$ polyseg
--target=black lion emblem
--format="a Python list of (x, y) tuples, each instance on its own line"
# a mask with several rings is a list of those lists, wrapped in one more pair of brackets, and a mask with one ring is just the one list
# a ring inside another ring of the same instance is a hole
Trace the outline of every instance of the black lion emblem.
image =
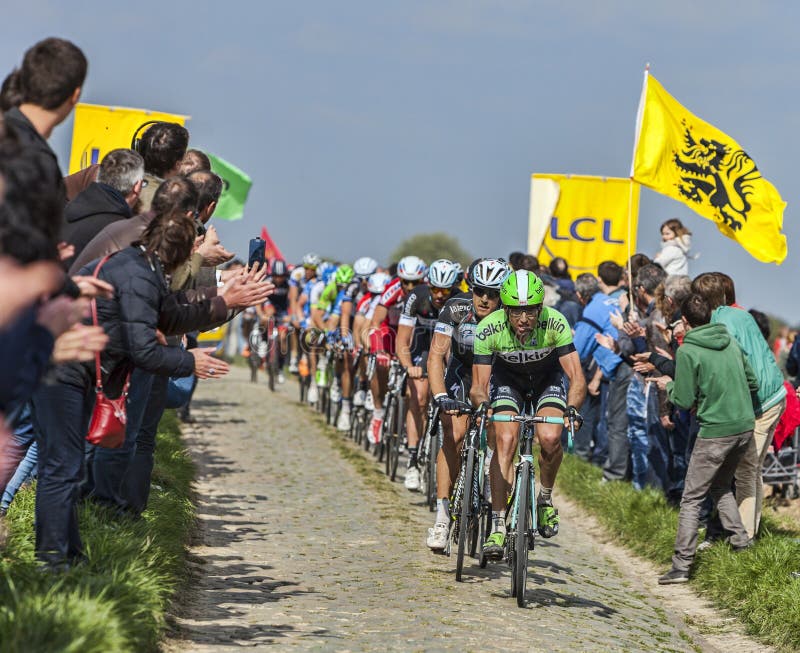
[(673, 160), (680, 173), (681, 182), (676, 185), (679, 193), (683, 198), (696, 203), (708, 202), (714, 209), (718, 221), (727, 225), (734, 231), (740, 230), (746, 221), (751, 205), (747, 198), (753, 193), (752, 182), (762, 177), (752, 159), (741, 149), (733, 151), (729, 146), (718, 141), (702, 138), (696, 141), (692, 133), (692, 128), (683, 120), (685, 149), (674, 153)]

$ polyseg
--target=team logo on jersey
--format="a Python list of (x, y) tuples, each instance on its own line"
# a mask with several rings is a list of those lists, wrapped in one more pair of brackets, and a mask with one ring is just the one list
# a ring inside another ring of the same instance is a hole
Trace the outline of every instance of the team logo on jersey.
[(526, 364), (540, 361), (547, 357), (554, 349), (551, 347), (535, 350), (524, 350), (505, 352), (499, 352), (498, 355), (501, 359), (509, 363), (516, 364)]
[(546, 320), (539, 321), (538, 328), (541, 330), (545, 330), (561, 334), (565, 331), (565, 323), (553, 317), (551, 317)]
[(490, 323), (483, 328), (480, 333), (475, 336), (482, 341), (493, 335), (500, 333), (504, 330), (504, 324)]

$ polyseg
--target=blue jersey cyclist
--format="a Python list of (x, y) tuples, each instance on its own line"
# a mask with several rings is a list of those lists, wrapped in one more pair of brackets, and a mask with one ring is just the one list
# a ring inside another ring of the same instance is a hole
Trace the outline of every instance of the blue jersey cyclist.
[[(519, 270), (510, 275), (502, 285), (500, 297), (503, 308), (490, 314), (477, 325), (473, 349), (473, 380), (470, 397), (474, 405), (490, 402), (494, 413), (519, 414), (527, 401), (533, 402), (536, 415), (556, 417), (568, 416), (580, 425), (578, 410), (586, 397), (586, 384), (579, 357), (573, 344), (571, 331), (565, 317), (554, 309), (543, 306), (544, 288), (542, 281), (534, 273)], [(492, 531), (483, 546), (484, 554), (493, 559), (503, 558), (505, 543), (505, 509), (514, 478), (514, 459), (518, 445), (519, 424), (514, 422), (499, 422), (494, 424), (496, 445), (490, 468), (490, 478), (492, 502)], [(539, 459), (541, 484), (537, 502), (537, 520), (539, 533), (544, 537), (551, 537), (558, 532), (559, 516), (553, 505), (551, 494), (563, 454), (561, 443), (562, 425), (538, 424), (536, 432), (541, 447)], [(569, 390), (565, 391), (564, 374), (568, 378)]]

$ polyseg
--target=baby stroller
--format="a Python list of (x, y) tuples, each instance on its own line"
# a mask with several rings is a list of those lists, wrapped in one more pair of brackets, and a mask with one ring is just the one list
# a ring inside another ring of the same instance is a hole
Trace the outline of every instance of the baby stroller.
[(766, 456), (763, 469), (763, 482), (768, 485), (773, 486), (775, 493), (787, 499), (794, 499), (800, 497), (800, 484), (798, 480), (798, 474), (800, 470), (798, 457), (800, 434), (800, 428), (795, 428), (791, 436), (784, 441), (780, 449), (776, 451), (771, 447)]

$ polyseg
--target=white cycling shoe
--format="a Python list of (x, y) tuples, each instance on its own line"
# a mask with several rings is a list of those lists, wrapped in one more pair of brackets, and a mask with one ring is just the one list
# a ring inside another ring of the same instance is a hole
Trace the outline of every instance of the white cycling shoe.
[(406, 472), (405, 476), (404, 485), (405, 488), (411, 491), (418, 491), (420, 487), (420, 474), (419, 470), (415, 467), (409, 467)]
[(351, 416), (349, 412), (342, 411), (339, 416), (337, 423), (337, 430), (339, 431), (346, 432), (350, 430), (351, 424)]
[(307, 398), (309, 404), (314, 404), (318, 401), (319, 397), (318, 389), (317, 385), (313, 384), (308, 388)]
[(366, 391), (362, 390), (359, 390), (354, 393), (353, 398), (353, 406), (356, 407), (364, 406), (366, 398)]
[(434, 551), (441, 551), (445, 549), (447, 544), (449, 528), (447, 523), (436, 522), (433, 528), (429, 528), (426, 543), (429, 548)]

